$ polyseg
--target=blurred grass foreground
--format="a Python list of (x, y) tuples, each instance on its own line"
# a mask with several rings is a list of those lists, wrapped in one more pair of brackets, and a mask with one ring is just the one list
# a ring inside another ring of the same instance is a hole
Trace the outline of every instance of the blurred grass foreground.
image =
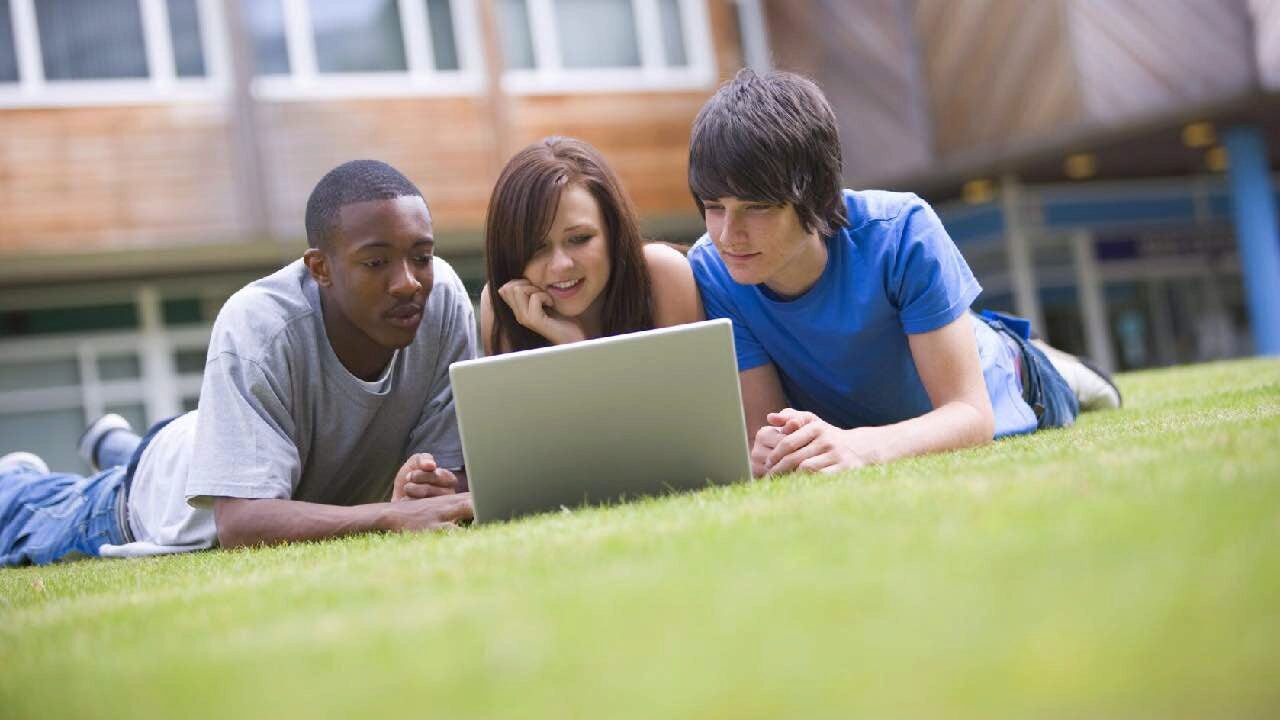
[(364, 536), (326, 543), (115, 562), (95, 561), (0, 572), (0, 717), (250, 718), (373, 717), (844, 717), (854, 716), (1275, 717), (1280, 702), (1280, 362), (1254, 360), (1122, 375), (1126, 410), (1086, 415), (1076, 427), (835, 477), (794, 476), (614, 507), (566, 513), (440, 535)]

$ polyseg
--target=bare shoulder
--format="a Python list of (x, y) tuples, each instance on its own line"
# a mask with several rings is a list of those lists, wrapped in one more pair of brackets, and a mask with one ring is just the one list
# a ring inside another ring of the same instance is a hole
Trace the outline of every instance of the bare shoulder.
[(654, 318), (656, 327), (662, 327), (704, 320), (703, 310), (691, 267), (685, 255), (675, 248), (660, 242), (653, 242), (644, 245), (644, 255), (652, 286)]
[(644, 255), (647, 263), (651, 270), (657, 267), (675, 267), (679, 265), (689, 265), (684, 253), (667, 243), (658, 241), (647, 242), (643, 247)]

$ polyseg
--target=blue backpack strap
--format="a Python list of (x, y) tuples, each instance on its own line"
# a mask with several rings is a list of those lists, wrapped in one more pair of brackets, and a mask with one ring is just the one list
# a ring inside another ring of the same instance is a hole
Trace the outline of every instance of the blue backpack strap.
[(998, 321), (1004, 324), (1006, 328), (1016, 334), (1024, 340), (1030, 340), (1031, 336), (1031, 324), (1029, 320), (1021, 317), (987, 309), (981, 311), (980, 314), (983, 318), (990, 320)]

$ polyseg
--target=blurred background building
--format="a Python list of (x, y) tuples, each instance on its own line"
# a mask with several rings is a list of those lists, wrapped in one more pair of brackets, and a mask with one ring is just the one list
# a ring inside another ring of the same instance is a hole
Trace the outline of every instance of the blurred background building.
[(848, 184), (915, 191), (933, 202), (986, 289), (977, 306), (1011, 309), (1034, 319), (1054, 343), (1120, 370), (1280, 351), (1280, 257), (1273, 177), (1280, 139), (1280, 0), (267, 0), (0, 0), (0, 450), (34, 449), (62, 469), (78, 468), (72, 445), (87, 419), (112, 410), (139, 426), (196, 405), (209, 327), (223, 301), (241, 285), (299, 256), (304, 246), (302, 216), (307, 193), (323, 173), (342, 161), (367, 156), (391, 162), (420, 184), (432, 209), (438, 247), (476, 294), (482, 282), (482, 223), (489, 190), (503, 162), (513, 151), (546, 134), (576, 135), (597, 145), (620, 172), (651, 237), (688, 242), (702, 231), (684, 179), (689, 123), (716, 85), (744, 65), (797, 70), (818, 80), (841, 117)]

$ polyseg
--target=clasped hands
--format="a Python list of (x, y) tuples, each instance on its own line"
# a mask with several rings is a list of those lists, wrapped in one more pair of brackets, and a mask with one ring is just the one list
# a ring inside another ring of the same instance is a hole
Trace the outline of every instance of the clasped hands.
[(874, 428), (840, 429), (822, 420), (813, 413), (788, 408), (767, 416), (768, 424), (760, 428), (755, 436), (751, 452), (752, 473), (757, 477), (787, 473), (793, 471), (816, 472), (834, 472), (861, 467), (873, 463), (875, 457)]
[(433, 456), (427, 452), (411, 455), (395, 476), (391, 501), (396, 501), (428, 498), (457, 493), (458, 480), (454, 473), (447, 469), (438, 466)]

